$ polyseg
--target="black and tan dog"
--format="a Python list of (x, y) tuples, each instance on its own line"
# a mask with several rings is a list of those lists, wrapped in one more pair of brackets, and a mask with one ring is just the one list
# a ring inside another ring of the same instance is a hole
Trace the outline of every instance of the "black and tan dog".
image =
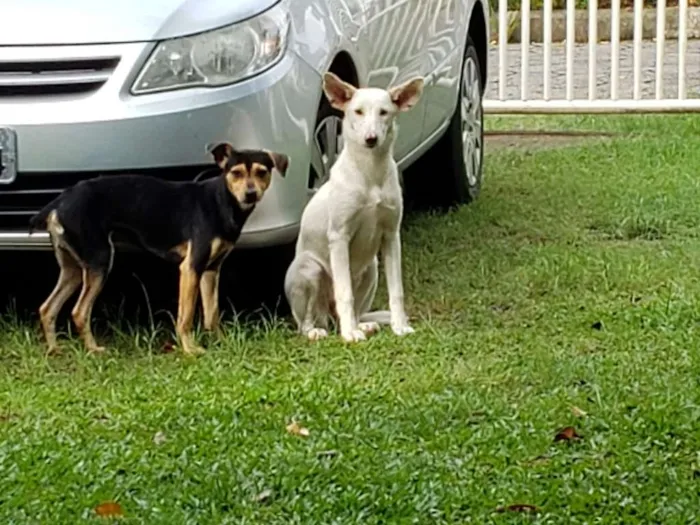
[(57, 351), (56, 318), (63, 305), (82, 283), (82, 291), (72, 311), (72, 317), (88, 351), (101, 352), (105, 349), (97, 345), (90, 327), (92, 307), (112, 267), (114, 248), (112, 240), (113, 233), (122, 231), (134, 236), (145, 249), (180, 264), (178, 315), (176, 330), (184, 352), (198, 355), (205, 351), (196, 345), (193, 336), (193, 321), (198, 295), (201, 290), (205, 330), (216, 330), (219, 318), (218, 291), (220, 267), (236, 242), (248, 217), (271, 183), (273, 167), (284, 177), (288, 164), (287, 156), (262, 150), (235, 150), (230, 144), (222, 143), (212, 149), (211, 153), (222, 171), (221, 175), (198, 182), (175, 182), (144, 175), (127, 175), (105, 176), (83, 181), (66, 190), (30, 220), (30, 231), (45, 229), (49, 232), (60, 269), (60, 273), (56, 287), (40, 308), (41, 323), (50, 352)]

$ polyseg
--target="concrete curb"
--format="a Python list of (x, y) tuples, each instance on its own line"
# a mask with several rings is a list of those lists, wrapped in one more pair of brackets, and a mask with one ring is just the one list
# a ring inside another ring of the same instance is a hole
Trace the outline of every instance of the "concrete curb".
[[(554, 10), (552, 16), (552, 42), (562, 42), (566, 40), (566, 10)], [(584, 43), (588, 41), (588, 10), (580, 9), (575, 12), (575, 42)], [(597, 32), (599, 41), (609, 41), (611, 30), (611, 9), (599, 9), (597, 16)], [(634, 25), (633, 11), (628, 8), (620, 11), (620, 40), (633, 40)], [(656, 35), (656, 8), (651, 8), (643, 10), (643, 20), (642, 31), (643, 39), (654, 39)], [(700, 38), (700, 7), (688, 7), (687, 34), (689, 39), (695, 39)], [(530, 18), (530, 26), (531, 42), (541, 43), (543, 39), (543, 11), (531, 11)], [(666, 39), (678, 39), (678, 7), (671, 7), (666, 9), (665, 32)], [(520, 11), (508, 11), (509, 20), (515, 17), (514, 27), (508, 43), (520, 43)], [(491, 22), (491, 36), (493, 42), (498, 42), (498, 13), (492, 13)]]

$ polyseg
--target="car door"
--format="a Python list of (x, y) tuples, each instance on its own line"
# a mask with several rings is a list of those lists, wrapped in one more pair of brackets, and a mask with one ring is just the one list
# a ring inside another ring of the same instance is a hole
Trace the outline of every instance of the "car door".
[[(367, 78), (367, 86), (385, 88), (397, 85), (417, 75), (427, 75), (428, 71), (424, 48), (426, 44), (426, 20), (428, 1), (424, 0), (359, 0), (364, 2), (365, 13), (365, 24), (361, 30), (360, 39), (366, 52)], [(423, 98), (413, 109), (400, 115), (398, 119), (399, 131), (395, 148), (395, 157), (400, 160), (420, 143), (423, 132), (423, 122), (426, 104)]]
[(429, 13), (426, 23), (426, 45), (424, 54), (426, 62), (426, 69), (430, 72), (429, 81), (426, 87), (426, 111), (422, 138), (427, 139), (443, 124), (451, 118), (456, 106), (462, 63), (462, 46), (467, 32), (467, 5), (474, 3), (467, 0), (425, 0)]

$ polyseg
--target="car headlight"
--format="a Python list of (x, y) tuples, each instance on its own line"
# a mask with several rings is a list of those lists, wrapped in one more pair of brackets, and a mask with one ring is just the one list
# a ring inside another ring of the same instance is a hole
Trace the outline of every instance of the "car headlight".
[(140, 72), (131, 89), (132, 93), (137, 95), (191, 87), (219, 87), (234, 83), (257, 74), (270, 67), (280, 60), (286, 50), (289, 25), (289, 15), (284, 1), (267, 11), (251, 19), (222, 28), (191, 36), (166, 40), (159, 43)]

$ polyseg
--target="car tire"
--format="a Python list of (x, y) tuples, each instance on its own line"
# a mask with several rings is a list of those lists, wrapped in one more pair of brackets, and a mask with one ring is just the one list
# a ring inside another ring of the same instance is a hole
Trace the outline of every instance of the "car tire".
[(484, 141), (483, 122), (483, 94), (480, 62), (476, 48), (471, 38), (468, 38), (461, 71), (458, 101), (455, 111), (443, 136), (409, 169), (404, 178), (406, 199), (411, 207), (447, 209), (474, 201), (479, 195), (482, 186)]

